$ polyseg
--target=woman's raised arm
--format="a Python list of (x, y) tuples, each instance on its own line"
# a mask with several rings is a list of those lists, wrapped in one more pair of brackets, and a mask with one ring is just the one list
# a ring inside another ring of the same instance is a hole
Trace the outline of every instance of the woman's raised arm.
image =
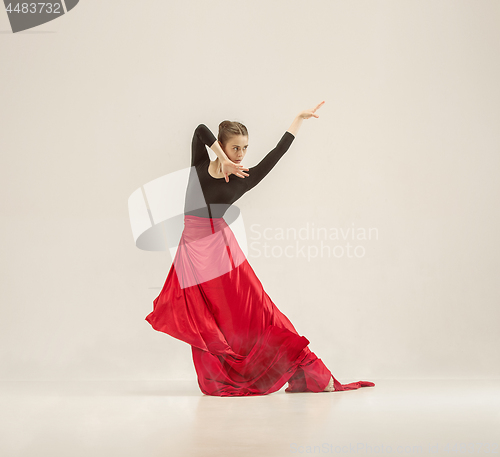
[(324, 101), (320, 102), (315, 108), (309, 110), (305, 110), (300, 113), (296, 117), (287, 131), (291, 133), (295, 136), (299, 129), (302, 123), (302, 119), (307, 119), (314, 116), (314, 117), (318, 118), (320, 116), (314, 113), (326, 102)]
[(295, 137), (290, 131), (286, 131), (281, 138), (276, 147), (269, 152), (267, 154), (257, 165), (248, 169), (249, 176), (245, 178), (245, 182), (247, 185), (247, 191), (256, 186), (271, 170), (281, 158), (289, 148), (295, 138)]
[(256, 166), (249, 168), (249, 177), (247, 177), (245, 181), (247, 185), (247, 191), (255, 186), (268, 174), (289, 148), (295, 138), (295, 136), (301, 125), (303, 119), (307, 119), (311, 117), (320, 117), (315, 112), (323, 105), (324, 101), (323, 101), (311, 110), (305, 110), (298, 114), (287, 131), (284, 134), (274, 149), (269, 152)]

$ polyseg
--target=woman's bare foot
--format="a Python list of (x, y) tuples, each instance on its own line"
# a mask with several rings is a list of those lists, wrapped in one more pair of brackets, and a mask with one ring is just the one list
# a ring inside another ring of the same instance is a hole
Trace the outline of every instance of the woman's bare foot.
[(335, 391), (335, 389), (333, 381), (333, 377), (331, 377), (328, 385), (327, 386), (324, 390), (326, 392), (331, 392)]

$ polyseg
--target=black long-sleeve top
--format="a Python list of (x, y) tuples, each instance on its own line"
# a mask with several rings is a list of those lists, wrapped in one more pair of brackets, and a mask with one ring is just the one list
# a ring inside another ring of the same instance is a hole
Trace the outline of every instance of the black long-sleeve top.
[[(229, 175), (229, 183), (223, 178), (215, 178), (209, 174), (208, 169), (210, 158), (205, 145), (210, 147), (217, 139), (205, 124), (200, 124), (195, 130), (192, 141), (191, 172), (186, 195), (185, 213), (201, 217), (212, 218), (222, 217), (228, 208), (245, 193), (257, 185), (272, 169), (289, 148), (295, 137), (292, 133), (286, 131), (281, 138), (275, 148), (270, 151), (257, 165), (244, 172), (250, 175), (242, 178), (233, 174)], [(200, 192), (201, 187), (202, 196)]]

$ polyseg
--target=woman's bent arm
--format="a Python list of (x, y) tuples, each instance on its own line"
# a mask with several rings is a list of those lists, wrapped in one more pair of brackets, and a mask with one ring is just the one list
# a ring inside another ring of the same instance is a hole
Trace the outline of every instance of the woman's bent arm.
[(227, 160), (229, 160), (227, 156), (223, 150), (222, 149), (217, 139), (215, 141), (211, 146), (210, 144), (210, 149), (216, 154), (219, 159), (221, 163), (223, 163)]
[(209, 145), (213, 144), (214, 140), (217, 141), (215, 137), (208, 127), (204, 124), (199, 124), (195, 130), (192, 141), (191, 166), (197, 166), (205, 160), (209, 160), (209, 156), (207, 151), (205, 145), (209, 146)]

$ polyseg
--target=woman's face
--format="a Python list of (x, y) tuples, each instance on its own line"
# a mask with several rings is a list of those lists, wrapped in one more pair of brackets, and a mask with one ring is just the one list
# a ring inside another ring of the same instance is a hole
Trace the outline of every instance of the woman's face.
[(237, 163), (241, 163), (247, 151), (248, 145), (248, 137), (243, 135), (235, 135), (237, 136), (230, 137), (225, 146), (224, 147), (221, 143), (221, 147), (227, 156), (232, 162)]

